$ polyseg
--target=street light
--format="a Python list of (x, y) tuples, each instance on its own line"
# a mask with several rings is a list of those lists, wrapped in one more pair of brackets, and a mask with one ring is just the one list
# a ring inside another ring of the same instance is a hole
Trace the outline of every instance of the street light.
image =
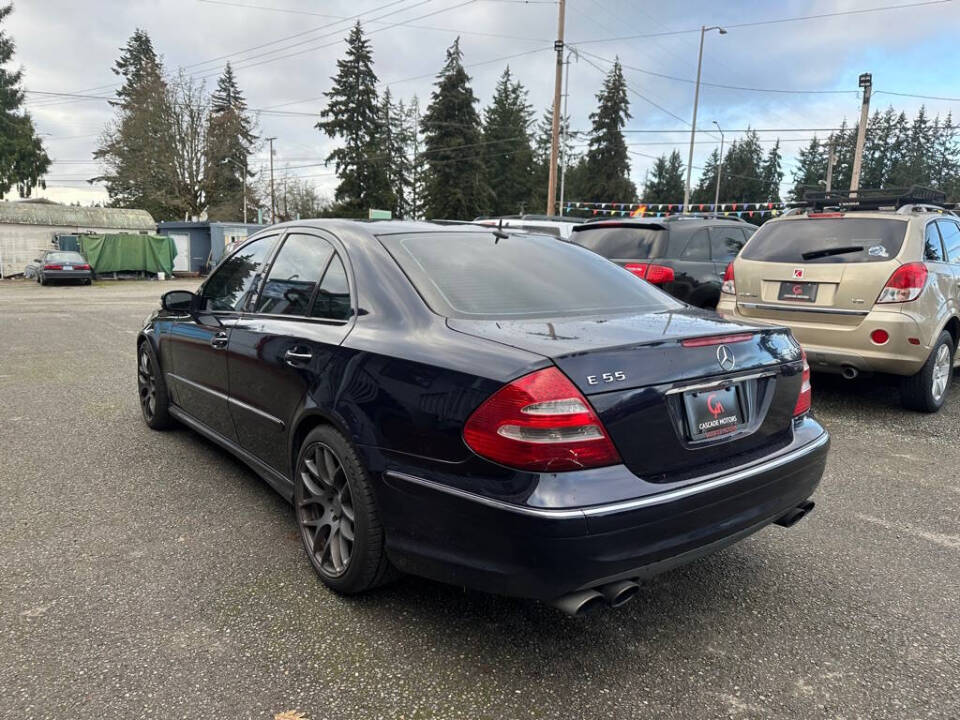
[(717, 128), (720, 133), (721, 138), (718, 162), (715, 196), (714, 211), (715, 217), (718, 217), (719, 205), (719, 195), (722, 172), (723, 160), (724, 133), (716, 120), (712, 122)]
[(687, 169), (687, 176), (684, 194), (684, 213), (689, 212), (689, 201), (691, 189), (691, 176), (696, 130), (698, 104), (702, 64), (704, 37), (706, 32), (716, 30), (721, 35), (728, 33), (723, 27), (717, 26), (702, 26), (699, 46), (697, 76), (696, 81), (690, 144)]
[(221, 161), (221, 165), (232, 163), (242, 170), (242, 183), (243, 205), (243, 220), (244, 224), (247, 224), (247, 201), (246, 184), (247, 170), (246, 157), (243, 164), (239, 163), (235, 158), (227, 157)]

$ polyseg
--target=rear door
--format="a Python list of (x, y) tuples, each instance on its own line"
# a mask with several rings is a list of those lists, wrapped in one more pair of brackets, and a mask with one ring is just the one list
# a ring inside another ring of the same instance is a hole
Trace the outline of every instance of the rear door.
[(664, 285), (664, 289), (679, 299), (698, 307), (715, 307), (719, 296), (720, 280), (717, 276), (711, 256), (709, 231), (707, 227), (689, 227), (679, 223), (671, 228), (671, 259), (663, 264), (673, 265), (675, 277), (674, 281)]
[[(948, 265), (938, 265), (938, 274), (942, 275), (941, 284), (943, 296), (948, 306), (943, 314), (944, 317), (960, 314), (960, 224), (956, 220), (944, 218), (927, 225), (928, 229), (935, 224), (941, 239), (942, 237), (944, 257)], [(956, 351), (960, 355), (960, 346)], [(932, 266), (928, 262), (928, 267)]]
[(735, 265), (738, 307), (743, 316), (783, 322), (811, 322), (855, 326), (866, 316), (893, 272), (903, 262), (920, 260), (916, 258), (899, 259), (908, 226), (906, 217), (859, 217), (854, 214), (831, 213), (823, 215), (769, 222), (760, 229), (742, 251)]
[(295, 230), (287, 235), (267, 275), (261, 291), (231, 331), (229, 361), (230, 410), (236, 426), (240, 444), (279, 472), (288, 473), (288, 436), (291, 424), (308, 393), (317, 387), (323, 395), (327, 364), (348, 333), (353, 321), (352, 302), (346, 267), (333, 237), (319, 231)]

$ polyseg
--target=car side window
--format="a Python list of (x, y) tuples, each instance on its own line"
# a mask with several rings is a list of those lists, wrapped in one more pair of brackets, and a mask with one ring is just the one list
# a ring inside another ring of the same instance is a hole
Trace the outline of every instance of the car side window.
[(338, 254), (334, 253), (316, 293), (310, 315), (316, 318), (336, 320), (347, 320), (352, 316), (352, 312), (348, 280), (344, 265)]
[(938, 220), (937, 223), (943, 242), (948, 262), (953, 263), (960, 263), (960, 227), (955, 221), (949, 220)]
[(257, 239), (241, 248), (222, 263), (207, 280), (202, 290), (203, 306), (207, 311), (230, 311), (242, 309), (246, 296), (256, 287), (256, 283), (265, 261), (275, 244), (277, 236), (274, 235)]
[(944, 262), (945, 258), (940, 234), (938, 230), (936, 222), (929, 222), (925, 228), (924, 249), (924, 259), (927, 261)]
[(701, 228), (692, 235), (686, 246), (680, 256), (681, 259), (688, 260), (710, 260), (710, 243), (707, 228)]
[(740, 251), (745, 243), (745, 237), (742, 229), (733, 227), (711, 227), (710, 231), (711, 251), (712, 259), (717, 262), (728, 263), (732, 261)]
[(322, 237), (303, 234), (292, 234), (287, 236), (270, 269), (255, 309), (259, 313), (306, 316), (313, 296), (334, 251), (330, 243)]

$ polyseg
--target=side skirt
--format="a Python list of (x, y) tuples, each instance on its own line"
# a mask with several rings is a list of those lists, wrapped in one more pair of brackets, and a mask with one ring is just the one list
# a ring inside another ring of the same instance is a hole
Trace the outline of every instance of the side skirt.
[(293, 483), (288, 479), (231, 440), (205, 425), (172, 403), (169, 407), (169, 413), (183, 424), (224, 448), (246, 464), (253, 470), (287, 501), (292, 503), (294, 490)]

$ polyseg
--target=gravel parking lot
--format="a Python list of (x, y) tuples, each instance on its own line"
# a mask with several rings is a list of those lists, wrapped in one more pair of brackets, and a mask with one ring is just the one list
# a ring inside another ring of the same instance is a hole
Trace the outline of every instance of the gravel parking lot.
[(4, 281), (0, 289), (0, 718), (265, 718), (296, 709), (312, 720), (360, 718), (960, 718), (960, 384), (955, 383), (945, 409), (934, 417), (903, 412), (892, 384), (866, 379), (853, 384), (815, 376), (814, 409), (833, 434), (832, 455), (814, 513), (791, 530), (772, 527), (712, 557), (648, 582), (637, 600), (620, 609), (572, 620), (545, 606), (409, 579), (359, 599), (342, 599), (323, 589), (303, 556), (289, 506), (242, 464), (190, 431), (150, 432), (141, 421), (136, 396), (134, 336), (162, 290), (193, 287), (197, 282), (101, 282), (92, 287), (41, 287), (32, 282)]

